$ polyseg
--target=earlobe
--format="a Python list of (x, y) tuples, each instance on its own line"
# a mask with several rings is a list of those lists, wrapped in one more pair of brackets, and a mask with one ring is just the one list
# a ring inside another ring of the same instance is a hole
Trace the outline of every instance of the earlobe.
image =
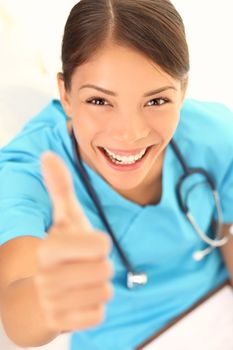
[(65, 86), (63, 75), (63, 74), (59, 72), (57, 75), (57, 82), (59, 91), (60, 99), (62, 106), (64, 110), (67, 115), (67, 116), (71, 118), (71, 110), (69, 98), (69, 94), (66, 89)]

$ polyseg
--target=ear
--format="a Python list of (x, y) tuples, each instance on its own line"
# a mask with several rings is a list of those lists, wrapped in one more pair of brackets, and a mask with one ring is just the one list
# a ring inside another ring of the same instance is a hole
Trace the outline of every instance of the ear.
[(189, 81), (189, 75), (187, 75), (181, 83), (181, 88), (182, 92), (181, 99), (182, 104), (183, 104), (185, 97), (188, 87)]
[(60, 100), (63, 108), (68, 117), (71, 118), (71, 109), (69, 92), (67, 90), (65, 86), (63, 74), (59, 72), (57, 75), (57, 82), (60, 96)]

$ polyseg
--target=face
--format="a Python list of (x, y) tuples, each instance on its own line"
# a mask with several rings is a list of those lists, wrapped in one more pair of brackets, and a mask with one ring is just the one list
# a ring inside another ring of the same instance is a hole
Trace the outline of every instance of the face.
[(71, 122), (79, 147), (82, 159), (114, 188), (119, 191), (126, 191), (149, 185), (150, 181), (155, 181), (162, 171), (162, 161), (164, 152), (176, 129), (178, 124), (185, 91), (181, 86), (181, 82), (171, 77), (153, 62), (141, 54), (129, 48), (109, 44), (89, 61), (76, 69), (72, 77), (70, 90), (66, 91), (63, 80), (58, 75), (58, 79), (61, 101), (67, 115), (71, 118)]

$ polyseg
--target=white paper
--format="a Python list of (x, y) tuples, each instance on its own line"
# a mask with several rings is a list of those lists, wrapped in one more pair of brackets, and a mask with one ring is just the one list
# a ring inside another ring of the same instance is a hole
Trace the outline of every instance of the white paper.
[(233, 350), (233, 290), (231, 286), (226, 286), (219, 291), (199, 306), (156, 339), (142, 349), (146, 350), (225, 350)]

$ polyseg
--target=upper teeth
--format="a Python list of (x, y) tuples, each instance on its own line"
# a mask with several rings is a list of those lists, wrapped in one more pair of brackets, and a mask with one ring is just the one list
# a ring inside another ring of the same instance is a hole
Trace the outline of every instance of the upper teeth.
[(147, 148), (143, 150), (139, 153), (137, 155), (131, 156), (133, 155), (126, 157), (128, 156), (122, 156), (115, 154), (107, 149), (108, 148), (104, 148), (104, 149), (110, 156), (119, 161), (126, 162), (132, 162), (137, 160), (141, 158), (142, 158), (142, 157), (145, 153)]

